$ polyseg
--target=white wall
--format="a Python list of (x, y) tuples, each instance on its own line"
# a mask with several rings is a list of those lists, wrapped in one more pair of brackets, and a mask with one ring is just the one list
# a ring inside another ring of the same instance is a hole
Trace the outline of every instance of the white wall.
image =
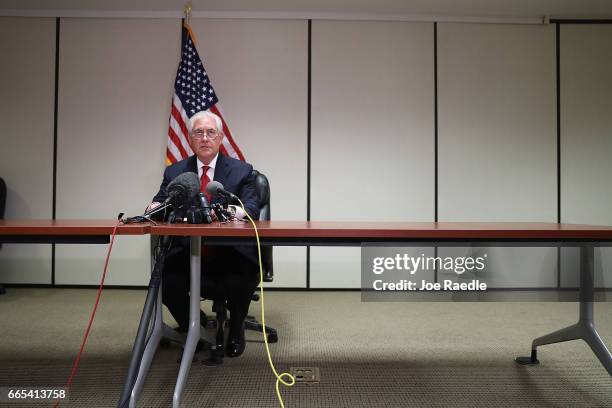
[[(315, 21), (312, 25), (312, 102), (311, 219), (343, 221), (434, 221), (434, 86), (433, 23)], [(360, 248), (336, 248), (312, 247), (311, 252), (311, 287), (360, 287)]]
[[(0, 149), (0, 175), (7, 183), (7, 197), (5, 218), (43, 218), (48, 219), (52, 217), (53, 173), (53, 125), (55, 54), (55, 19), (1, 17), (0, 22)], [(51, 283), (51, 245), (22, 245), (4, 244), (0, 250), (0, 283)]]
[[(311, 220), (434, 221), (434, 42), (433, 23), (346, 21), (312, 21)], [(557, 221), (555, 26), (449, 24), (438, 24), (438, 79), (439, 221)], [(163, 167), (170, 98), (179, 55), (180, 27), (176, 19), (61, 19), (59, 75), (57, 218), (114, 218), (118, 212), (138, 214), (158, 188)], [(307, 201), (308, 23), (303, 20), (227, 20), (193, 19), (198, 45), (232, 131), (248, 160), (271, 178), (273, 219), (306, 220)], [(9, 184), (8, 218), (51, 218), (52, 186), (55, 19), (4, 18), (0, 20), (0, 51), (5, 57), (0, 65), (0, 170)], [(609, 207), (612, 189), (605, 179), (610, 172), (610, 70), (612, 58), (608, 46), (612, 32), (610, 26), (561, 26), (561, 221), (612, 224)], [(522, 279), (520, 286), (556, 284), (556, 249), (496, 249), (489, 253), (491, 272)], [(359, 248), (315, 248), (311, 250), (311, 287), (359, 287)], [(0, 252), (0, 282), (49, 283), (51, 274), (50, 246), (5, 245)], [(56, 270), (58, 284), (96, 284), (101, 272), (105, 246), (57, 246)], [(149, 243), (147, 237), (120, 237), (114, 250), (108, 284), (145, 284), (149, 273)], [(276, 248), (274, 287), (306, 287), (305, 248)], [(576, 255), (563, 250), (562, 259), (573, 269)], [(372, 193), (374, 186), (393, 195)], [(612, 260), (609, 251), (603, 256), (607, 266)], [(497, 286), (513, 286), (500, 278)]]
[[(114, 219), (118, 213), (140, 214), (158, 189), (164, 164), (170, 101), (179, 52), (180, 26), (172, 20), (61, 19), (58, 131), (57, 182), (57, 218), (93, 218)], [(58, 284), (97, 284), (102, 270), (106, 245), (81, 246), (69, 245), (56, 245), (56, 280)], [(113, 250), (107, 284), (146, 284), (149, 273), (149, 236), (135, 237), (119, 237)]]
[(555, 90), (555, 31), (553, 26), (532, 26), (477, 24), (438, 24), (439, 201), (440, 221), (556, 221), (556, 113)]

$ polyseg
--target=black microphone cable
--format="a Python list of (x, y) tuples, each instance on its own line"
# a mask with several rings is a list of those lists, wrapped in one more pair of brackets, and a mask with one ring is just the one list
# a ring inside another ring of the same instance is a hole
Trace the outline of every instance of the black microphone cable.
[[(142, 317), (138, 328), (136, 338), (132, 352), (132, 361), (129, 368), (125, 386), (120, 400), (118, 406), (123, 408), (128, 406), (140, 367), (142, 360), (142, 356), (149, 342), (151, 336), (154, 331), (156, 321), (155, 316), (159, 306), (159, 290), (162, 278), (162, 272), (165, 262), (166, 255), (172, 247), (173, 241), (172, 237), (166, 235), (160, 237), (158, 244), (155, 248), (155, 261), (151, 276), (149, 283), (148, 290)], [(169, 224), (174, 221), (174, 212), (172, 212), (168, 221)], [(137, 340), (145, 338), (144, 343)], [(153, 310), (151, 310), (151, 303), (153, 303)], [(150, 324), (152, 318), (153, 324)], [(151, 327), (149, 331), (149, 324)]]

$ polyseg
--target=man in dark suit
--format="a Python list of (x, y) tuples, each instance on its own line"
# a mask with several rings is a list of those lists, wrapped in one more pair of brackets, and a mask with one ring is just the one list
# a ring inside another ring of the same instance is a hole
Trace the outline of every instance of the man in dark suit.
[[(257, 219), (259, 214), (259, 204), (251, 165), (221, 154), (219, 150), (224, 137), (221, 119), (216, 115), (208, 111), (201, 111), (192, 116), (188, 123), (189, 143), (194, 155), (167, 167), (159, 190), (149, 208), (154, 208), (167, 198), (167, 184), (180, 174), (186, 172), (195, 172), (201, 180), (201, 191), (205, 191), (206, 186), (211, 179), (220, 182), (226, 190), (238, 196), (244, 204), (246, 210), (253, 219)], [(228, 300), (228, 309), (230, 313), (230, 328), (225, 353), (232, 358), (242, 354), (245, 348), (244, 325), (252, 295), (259, 281), (258, 259), (255, 246), (207, 246), (203, 248), (202, 292), (205, 297), (214, 297)], [(163, 272), (162, 299), (179, 325), (178, 331), (187, 331), (189, 316), (189, 244), (187, 239), (177, 239), (167, 257)], [(230, 205), (234, 218), (239, 220), (245, 217), (244, 209)], [(214, 204), (220, 198), (209, 197)]]

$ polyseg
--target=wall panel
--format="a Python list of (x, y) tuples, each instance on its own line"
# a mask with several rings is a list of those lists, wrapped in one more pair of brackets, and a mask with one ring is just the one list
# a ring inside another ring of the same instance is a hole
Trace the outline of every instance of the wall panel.
[[(164, 165), (169, 109), (175, 72), (179, 55), (180, 33), (179, 23), (171, 20), (91, 19), (61, 19), (57, 186), (57, 218), (97, 218), (114, 219), (120, 211), (133, 215), (141, 213), (158, 189)], [(106, 247), (102, 245), (80, 246), (65, 245), (57, 247), (56, 274), (58, 284), (97, 284), (101, 275)], [(149, 236), (137, 237), (120, 237), (113, 250), (107, 284), (147, 284), (149, 272)]]
[[(312, 140), (311, 219), (342, 221), (434, 221), (434, 88), (433, 23), (314, 21), (312, 25)], [(311, 249), (311, 283), (313, 287), (360, 287), (360, 263), (359, 248), (317, 248)]]
[[(1, 17), (0, 22), (0, 91), (0, 175), (7, 183), (6, 219), (35, 219), (52, 218), (53, 171), (53, 122), (55, 63), (55, 18), (23, 18)], [(0, 283), (51, 283), (51, 245), (26, 245), (4, 244), (0, 250)]]
[[(536, 26), (477, 24), (438, 24), (439, 199), (439, 221), (534, 221), (557, 222), (555, 58), (555, 26)], [(557, 272), (556, 249), (527, 248), (523, 249), (489, 248), (486, 274), (496, 287), (556, 286)]]
[[(609, 179), (612, 169), (612, 81), (610, 74), (612, 70), (612, 51), (609, 46), (612, 39), (612, 25), (562, 25), (560, 29), (561, 129), (561, 222), (612, 225), (612, 212), (609, 205), (612, 200), (612, 186)], [(609, 247), (596, 251), (597, 257), (595, 282), (597, 286), (612, 287), (612, 251)], [(579, 264), (579, 252), (574, 249), (563, 249), (562, 285), (575, 285), (575, 272)]]

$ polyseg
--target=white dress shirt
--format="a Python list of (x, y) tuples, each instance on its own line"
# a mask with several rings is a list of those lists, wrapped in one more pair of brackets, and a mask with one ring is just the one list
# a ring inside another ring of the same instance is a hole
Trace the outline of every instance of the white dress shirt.
[[(208, 177), (209, 181), (214, 180), (215, 169), (219, 153), (215, 156), (207, 166), (209, 167), (206, 173)], [(243, 219), (245, 217), (245, 213), (243, 209), (239, 206), (231, 205), (235, 211), (235, 218), (239, 220)], [(205, 164), (197, 157), (198, 176), (201, 181), (204, 170)]]

